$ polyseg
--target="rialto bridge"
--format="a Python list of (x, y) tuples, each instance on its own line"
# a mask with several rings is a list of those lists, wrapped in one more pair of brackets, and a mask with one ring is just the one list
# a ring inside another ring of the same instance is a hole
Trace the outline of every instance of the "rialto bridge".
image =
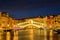
[(14, 26), (17, 28), (22, 28), (20, 29), (27, 28), (46, 28), (46, 24), (37, 22), (31, 19), (30, 20), (20, 23), (19, 23), (16, 25)]

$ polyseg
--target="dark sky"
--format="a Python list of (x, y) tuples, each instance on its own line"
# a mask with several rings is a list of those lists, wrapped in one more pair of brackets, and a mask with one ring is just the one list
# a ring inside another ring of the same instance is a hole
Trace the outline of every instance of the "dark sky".
[(30, 17), (41, 16), (39, 15), (43, 16), (51, 14), (49, 15), (55, 15), (60, 14), (60, 1), (56, 0), (13, 0), (15, 1), (11, 0), (0, 0), (0, 11), (7, 12), (8, 12), (11, 17), (15, 17), (16, 19), (27, 18), (25, 17)]

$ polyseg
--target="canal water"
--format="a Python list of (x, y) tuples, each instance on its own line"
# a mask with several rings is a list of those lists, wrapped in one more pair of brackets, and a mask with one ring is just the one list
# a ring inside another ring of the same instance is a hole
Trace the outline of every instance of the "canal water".
[(54, 31), (50, 30), (45, 30), (41, 29), (43, 30), (37, 29), (23, 29), (25, 30), (20, 30), (8, 32), (0, 31), (0, 40), (60, 40), (60, 34), (56, 34)]

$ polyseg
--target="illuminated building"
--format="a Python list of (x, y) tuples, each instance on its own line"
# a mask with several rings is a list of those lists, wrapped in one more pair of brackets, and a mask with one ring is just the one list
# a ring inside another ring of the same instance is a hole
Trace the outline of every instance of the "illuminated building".
[(58, 15), (54, 17), (54, 25), (56, 29), (60, 29), (60, 15)]
[(9, 16), (7, 12), (0, 12), (0, 27), (5, 28), (3, 29), (7, 28), (10, 29), (10, 28), (14, 26), (12, 24), (14, 23), (11, 21), (15, 21), (10, 17)]

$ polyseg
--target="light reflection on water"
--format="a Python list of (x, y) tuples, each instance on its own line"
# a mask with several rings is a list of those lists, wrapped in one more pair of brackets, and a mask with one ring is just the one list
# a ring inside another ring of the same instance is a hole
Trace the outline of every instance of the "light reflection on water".
[[(54, 34), (54, 32), (52, 31), (46, 31), (38, 29), (33, 29), (35, 30), (31, 29), (28, 29), (24, 30), (14, 31), (8, 32), (4, 32), (0, 31), (0, 40), (60, 40), (60, 34)], [(14, 35), (13, 36), (13, 34), (14, 34)], [(49, 35), (50, 35), (50, 36), (49, 37)]]

